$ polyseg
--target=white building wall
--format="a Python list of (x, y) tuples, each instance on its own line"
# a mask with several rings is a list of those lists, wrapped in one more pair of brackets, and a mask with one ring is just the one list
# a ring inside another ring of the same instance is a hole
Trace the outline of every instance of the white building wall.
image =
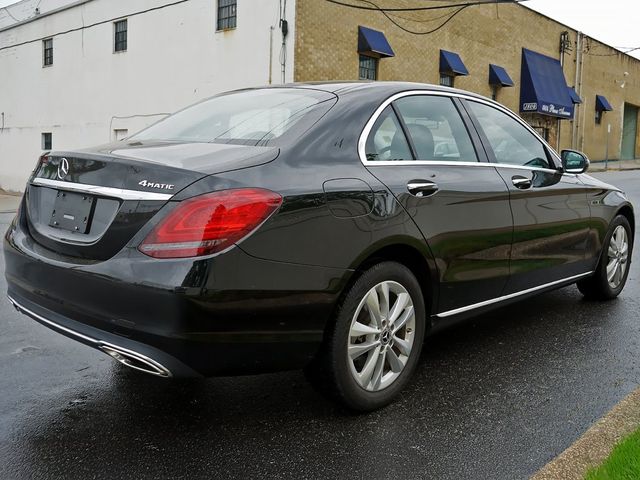
[[(76, 149), (106, 143), (115, 139), (115, 130), (128, 129), (129, 135), (161, 118), (165, 114), (222, 91), (251, 86), (282, 82), (280, 59), (282, 39), (278, 24), (280, 0), (238, 0), (237, 29), (216, 33), (217, 0), (187, 0), (182, 3), (137, 15), (130, 14), (176, 2), (174, 0), (92, 1), (0, 31), (0, 188), (20, 191), (41, 152), (41, 133), (53, 132), (53, 150)], [(293, 80), (295, 0), (288, 0), (286, 4), (289, 33), (286, 42), (285, 83)], [(128, 50), (123, 53), (113, 53), (113, 19), (128, 18)], [(54, 35), (54, 64), (42, 68), (42, 39)], [(66, 34), (54, 34), (84, 26), (84, 29)], [(21, 46), (11, 46), (31, 40), (38, 40)], [(102, 25), (89, 26), (106, 20)]]

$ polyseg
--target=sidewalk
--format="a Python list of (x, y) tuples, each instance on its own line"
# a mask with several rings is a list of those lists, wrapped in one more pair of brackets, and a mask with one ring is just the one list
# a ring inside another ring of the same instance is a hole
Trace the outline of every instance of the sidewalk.
[[(617, 171), (624, 170), (631, 170), (640, 169), (640, 159), (636, 159), (632, 160), (621, 160), (609, 161), (607, 166), (607, 170)], [(588, 172), (600, 172), (605, 171), (605, 161), (592, 161), (589, 167)]]
[(0, 193), (0, 213), (12, 213), (16, 211), (19, 204), (22, 198), (22, 195), (17, 195)]
[(583, 480), (589, 468), (597, 466), (603, 462), (611, 452), (616, 444), (625, 437), (640, 427), (640, 389), (637, 389), (626, 397), (608, 413), (598, 421), (570, 447), (531, 477), (531, 480)]

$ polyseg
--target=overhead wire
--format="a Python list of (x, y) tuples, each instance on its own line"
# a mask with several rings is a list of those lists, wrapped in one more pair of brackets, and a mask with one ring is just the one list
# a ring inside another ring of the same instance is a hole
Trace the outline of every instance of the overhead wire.
[(0, 47), (0, 51), (9, 49), (33, 43), (40, 42), (46, 39), (79, 31), (105, 24), (111, 23), (123, 17), (131, 17), (136, 16), (170, 7), (191, 1), (192, 0), (178, 0), (173, 2), (153, 7), (112, 18), (96, 22), (91, 24), (62, 31), (60, 31), (44, 37), (40, 37), (10, 45)]
[[(407, 33), (415, 35), (426, 35), (434, 33), (442, 28), (465, 9), (471, 6), (487, 4), (512, 3), (519, 3), (527, 0), (481, 0), (463, 3), (458, 3), (447, 5), (441, 5), (425, 7), (381, 7), (370, 0), (356, 0), (370, 5), (371, 6), (360, 5), (356, 5), (338, 0), (326, 0), (327, 2), (345, 7), (371, 11), (377, 11), (381, 13), (393, 24), (400, 29)], [(431, 19), (419, 21), (395, 14), (389, 12), (431, 11), (430, 10), (452, 9), (456, 7), (455, 11)], [(444, 18), (446, 19), (435, 28), (425, 31), (417, 31), (408, 28), (396, 21), (392, 16), (408, 21), (421, 23), (425, 23)], [(429, 0), (441, 2), (443, 0)]]
[[(373, 8), (362, 5), (356, 5), (339, 0), (324, 0), (330, 3), (350, 8), (365, 10), (387, 12), (400, 12), (437, 10), (488, 4), (505, 3), (520, 3), (528, 0), (477, 0), (469, 2), (457, 3), (446, 5), (427, 6), (419, 7), (380, 7), (374, 4)], [(445, 0), (430, 0), (433, 1), (442, 2)]]

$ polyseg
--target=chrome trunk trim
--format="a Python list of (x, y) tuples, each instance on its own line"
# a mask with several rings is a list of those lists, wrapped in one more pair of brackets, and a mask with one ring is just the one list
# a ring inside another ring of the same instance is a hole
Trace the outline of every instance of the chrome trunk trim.
[(111, 197), (118, 198), (122, 200), (148, 200), (167, 201), (174, 195), (161, 193), (132, 190), (101, 186), (84, 184), (41, 178), (33, 178), (31, 182), (33, 185), (53, 188), (75, 192), (107, 197)]

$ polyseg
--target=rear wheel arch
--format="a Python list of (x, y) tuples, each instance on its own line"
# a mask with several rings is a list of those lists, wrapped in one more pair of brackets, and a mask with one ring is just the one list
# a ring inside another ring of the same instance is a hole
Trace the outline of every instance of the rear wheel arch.
[(411, 271), (418, 281), (421, 287), (427, 313), (429, 316), (434, 302), (434, 295), (437, 291), (436, 286), (437, 276), (433, 274), (433, 270), (430, 266), (428, 261), (422, 253), (414, 247), (406, 244), (393, 244), (381, 248), (372, 253), (361, 262), (357, 269), (358, 272), (363, 272), (375, 264), (385, 261), (391, 261), (399, 263), (405, 266)]
[(428, 257), (415, 246), (408, 243), (394, 243), (375, 247), (354, 262), (354, 272), (347, 281), (344, 286), (325, 329), (325, 336), (328, 327), (329, 329), (334, 320), (337, 307), (363, 273), (375, 265), (387, 261), (396, 262), (408, 268), (416, 278), (420, 285), (425, 304), (425, 309), (428, 322), (436, 301), (438, 292), (437, 276), (435, 266)]

